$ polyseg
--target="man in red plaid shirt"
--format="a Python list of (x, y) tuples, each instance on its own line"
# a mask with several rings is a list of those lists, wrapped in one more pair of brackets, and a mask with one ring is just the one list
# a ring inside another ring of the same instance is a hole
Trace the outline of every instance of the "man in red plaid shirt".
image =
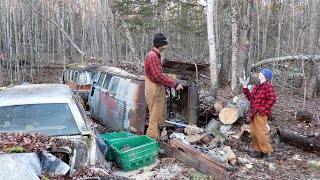
[(166, 116), (166, 96), (165, 87), (173, 87), (177, 90), (183, 89), (182, 85), (175, 82), (174, 80), (167, 77), (162, 74), (161, 59), (161, 52), (166, 48), (167, 44), (167, 39), (162, 33), (158, 33), (154, 35), (153, 43), (153, 47), (150, 52), (146, 55), (144, 65), (144, 70), (146, 75), (145, 78), (145, 96), (149, 111), (149, 125), (147, 130), (146, 135), (156, 140), (159, 140), (159, 132), (160, 128), (164, 125)]
[(252, 140), (254, 153), (253, 151), (252, 157), (257, 158), (261, 157), (265, 157), (267, 161), (274, 161), (274, 156), (273, 149), (270, 142), (270, 137), (269, 130), (267, 126), (267, 122), (272, 106), (275, 104), (276, 100), (275, 92), (273, 87), (269, 81), (272, 76), (272, 70), (265, 68), (260, 71), (259, 75), (260, 85), (254, 87), (251, 94), (246, 84), (243, 84), (243, 90), (244, 94), (251, 103), (250, 108), (250, 133)]

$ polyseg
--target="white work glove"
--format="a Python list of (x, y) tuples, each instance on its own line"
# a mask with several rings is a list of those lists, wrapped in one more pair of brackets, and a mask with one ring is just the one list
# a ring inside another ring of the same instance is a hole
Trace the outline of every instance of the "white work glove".
[(250, 77), (247, 77), (246, 79), (245, 72), (243, 78), (239, 77), (239, 82), (242, 84), (243, 88), (247, 88), (250, 80)]

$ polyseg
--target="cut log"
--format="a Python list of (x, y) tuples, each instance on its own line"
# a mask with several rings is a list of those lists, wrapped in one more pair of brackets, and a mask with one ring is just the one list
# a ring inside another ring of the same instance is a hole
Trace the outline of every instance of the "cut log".
[(308, 150), (320, 152), (320, 140), (319, 136), (309, 136), (303, 135), (297, 132), (286, 129), (281, 128), (277, 130), (280, 137), (281, 141), (297, 146), (305, 150)]
[(213, 105), (213, 107), (215, 111), (215, 113), (219, 113), (222, 109), (223, 108), (222, 103), (217, 101), (217, 103), (216, 101)]
[(302, 122), (311, 123), (313, 120), (313, 114), (307, 111), (301, 110), (300, 110), (296, 112), (296, 118), (294, 118), (298, 121)]
[(220, 111), (219, 116), (219, 120), (224, 124), (232, 124), (238, 120), (240, 118), (245, 116), (249, 110), (250, 106), (250, 102), (247, 99), (243, 94), (241, 94), (234, 97), (233, 102), (232, 102), (228, 104)]

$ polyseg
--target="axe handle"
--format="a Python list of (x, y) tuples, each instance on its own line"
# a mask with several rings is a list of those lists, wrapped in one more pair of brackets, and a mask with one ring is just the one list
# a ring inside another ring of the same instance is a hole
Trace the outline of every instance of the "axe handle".
[(181, 126), (193, 128), (198, 130), (202, 131), (202, 129), (198, 127), (188, 125), (174, 122), (167, 120), (164, 122), (171, 124), (173, 124)]

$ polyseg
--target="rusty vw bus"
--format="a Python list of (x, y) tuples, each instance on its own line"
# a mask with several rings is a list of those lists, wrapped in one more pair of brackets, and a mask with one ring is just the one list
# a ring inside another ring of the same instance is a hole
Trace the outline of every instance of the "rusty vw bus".
[[(90, 92), (88, 106), (90, 110), (92, 118), (96, 120), (109, 129), (114, 131), (125, 130), (132, 128), (143, 134), (148, 124), (148, 113), (144, 90), (145, 91), (144, 76), (133, 74), (121, 69), (114, 67), (102, 66), (97, 69), (97, 73), (93, 80), (93, 84)], [(189, 76), (189, 78), (184, 89), (177, 92), (174, 88), (167, 88), (167, 108), (169, 116), (175, 116), (177, 113), (186, 123), (197, 124), (199, 99), (198, 92), (198, 87), (193, 83), (197, 76), (199, 74), (204, 71), (208, 64), (191, 64), (174, 61), (165, 60), (162, 65), (164, 74), (165, 73)]]
[(80, 95), (85, 104), (87, 102), (89, 93), (91, 88), (92, 80), (98, 67), (103, 66), (94, 64), (92, 65), (72, 64), (68, 64), (63, 72), (62, 79), (62, 83), (67, 84), (76, 94)]

